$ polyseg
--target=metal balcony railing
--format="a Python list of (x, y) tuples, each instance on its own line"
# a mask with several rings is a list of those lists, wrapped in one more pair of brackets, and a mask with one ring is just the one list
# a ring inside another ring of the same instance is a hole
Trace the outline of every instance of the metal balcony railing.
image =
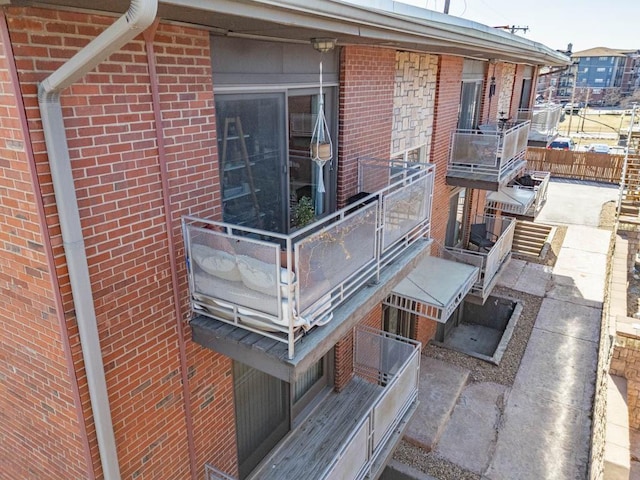
[(540, 171), (525, 171), (525, 174), (511, 182), (507, 187), (502, 188), (496, 192), (489, 192), (486, 197), (485, 212), (490, 213), (495, 213), (500, 212), (504, 214), (524, 216), (535, 218), (546, 201), (548, 190), (548, 185), (550, 178), (550, 172)]
[(562, 112), (562, 106), (553, 104), (538, 105), (531, 109), (519, 109), (517, 117), (518, 121), (524, 121), (529, 120), (531, 125), (528, 137), (531, 140), (547, 140), (557, 134), (559, 124)]
[(471, 293), (486, 300), (494, 286), (501, 268), (510, 257), (511, 253), (516, 222), (512, 217), (485, 215), (479, 215), (474, 219), (475, 224), (485, 224), (489, 237), (495, 242), (487, 251), (483, 251), (468, 243), (467, 248), (445, 247), (441, 254), (443, 258), (469, 264), (477, 267), (481, 270), (478, 279), (472, 288)]
[[(373, 279), (379, 279), (381, 271), (416, 242), (429, 236), (434, 175), (434, 166), (429, 164), (412, 164), (387, 163), (384, 170), (380, 161), (368, 161), (361, 164), (361, 176), (375, 178), (379, 189), (362, 193), (357, 202), (288, 235), (193, 217), (183, 217), (183, 224), (192, 307), (195, 312), (288, 344), (289, 359), (294, 358), (296, 341), (308, 330), (331, 323), (334, 310), (352, 294)], [(376, 174), (367, 174), (373, 168)], [(360, 185), (370, 186), (363, 180)]]
[(205, 480), (237, 480), (236, 478), (224, 473), (213, 466), (209, 464), (205, 464)]
[(476, 130), (458, 130), (453, 133), (452, 144), (448, 166), (447, 176), (468, 178), (472, 176), (489, 179), (496, 182), (508, 181), (516, 170), (525, 164), (524, 157), (526, 150), (530, 124), (529, 120), (513, 124), (482, 125)]
[[(250, 475), (249, 480), (275, 480), (301, 478), (308, 480), (321, 480), (342, 479), (357, 480), (366, 478), (382, 455), (393, 450), (391, 443), (400, 440), (400, 436), (394, 439), (394, 432), (417, 400), (420, 360), (420, 343), (401, 337), (360, 325), (355, 331), (354, 376), (350, 383), (339, 393), (333, 393), (274, 449), (273, 453)], [(357, 397), (359, 401), (348, 400)]]

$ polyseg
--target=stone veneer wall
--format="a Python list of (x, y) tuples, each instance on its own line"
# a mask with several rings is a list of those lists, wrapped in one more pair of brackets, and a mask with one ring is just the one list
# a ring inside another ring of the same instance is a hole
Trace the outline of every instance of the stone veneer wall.
[(633, 429), (640, 429), (640, 335), (624, 334), (618, 331), (610, 370), (610, 374), (624, 377), (627, 381), (627, 403), (629, 410), (629, 426)]
[(393, 103), (393, 109), (392, 154), (402, 152), (425, 144), (429, 152), (433, 130), (438, 62), (438, 56), (406, 52), (396, 52), (396, 64), (395, 87)]
[(516, 65), (512, 64), (506, 63), (502, 65), (500, 87), (498, 95), (498, 114), (500, 117), (500, 112), (504, 112), (508, 116), (511, 108), (511, 101), (516, 71)]

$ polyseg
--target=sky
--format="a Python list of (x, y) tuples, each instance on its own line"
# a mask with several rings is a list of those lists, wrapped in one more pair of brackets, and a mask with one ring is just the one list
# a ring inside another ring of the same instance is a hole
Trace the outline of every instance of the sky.
[[(566, 50), (568, 43), (573, 43), (573, 53), (596, 47), (606, 47), (616, 49), (640, 49), (640, 0), (450, 0), (449, 14), (491, 26), (499, 26), (503, 25), (525, 27), (530, 27), (526, 33), (515, 32), (523, 37), (543, 44), (553, 49)], [(400, 2), (442, 12), (444, 8), (445, 0), (395, 0)]]

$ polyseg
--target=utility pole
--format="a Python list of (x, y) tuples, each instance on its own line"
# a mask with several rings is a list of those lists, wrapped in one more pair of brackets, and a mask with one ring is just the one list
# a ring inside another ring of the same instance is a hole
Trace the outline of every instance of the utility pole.
[(502, 26), (497, 26), (493, 28), (509, 30), (511, 34), (513, 34), (518, 31), (523, 31), (521, 32), (525, 33), (529, 30), (529, 26), (525, 26), (505, 25), (500, 25)]
[(444, 13), (447, 14), (449, 13), (450, 1), (451, 0), (445, 0), (444, 9)]
[(582, 115), (582, 125), (580, 129), (580, 131), (584, 132), (584, 124), (586, 115), (586, 111), (587, 111), (590, 93), (591, 88), (587, 88), (587, 92), (586, 97), (584, 109)]
[(577, 82), (578, 64), (574, 63), (572, 66), (574, 67), (573, 78), (573, 82), (571, 98), (570, 104), (571, 108), (569, 115), (570, 115), (568, 127), (567, 136), (570, 137), (574, 103), (576, 90), (577, 86)]

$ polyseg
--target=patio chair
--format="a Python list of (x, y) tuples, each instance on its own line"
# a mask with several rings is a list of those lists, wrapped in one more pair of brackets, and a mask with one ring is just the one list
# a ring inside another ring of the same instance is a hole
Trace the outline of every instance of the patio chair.
[(478, 251), (484, 251), (488, 252), (495, 244), (498, 238), (495, 234), (487, 230), (487, 226), (486, 223), (481, 223), (477, 224), (472, 224), (470, 228), (470, 234), (469, 243), (475, 245), (478, 249)]

